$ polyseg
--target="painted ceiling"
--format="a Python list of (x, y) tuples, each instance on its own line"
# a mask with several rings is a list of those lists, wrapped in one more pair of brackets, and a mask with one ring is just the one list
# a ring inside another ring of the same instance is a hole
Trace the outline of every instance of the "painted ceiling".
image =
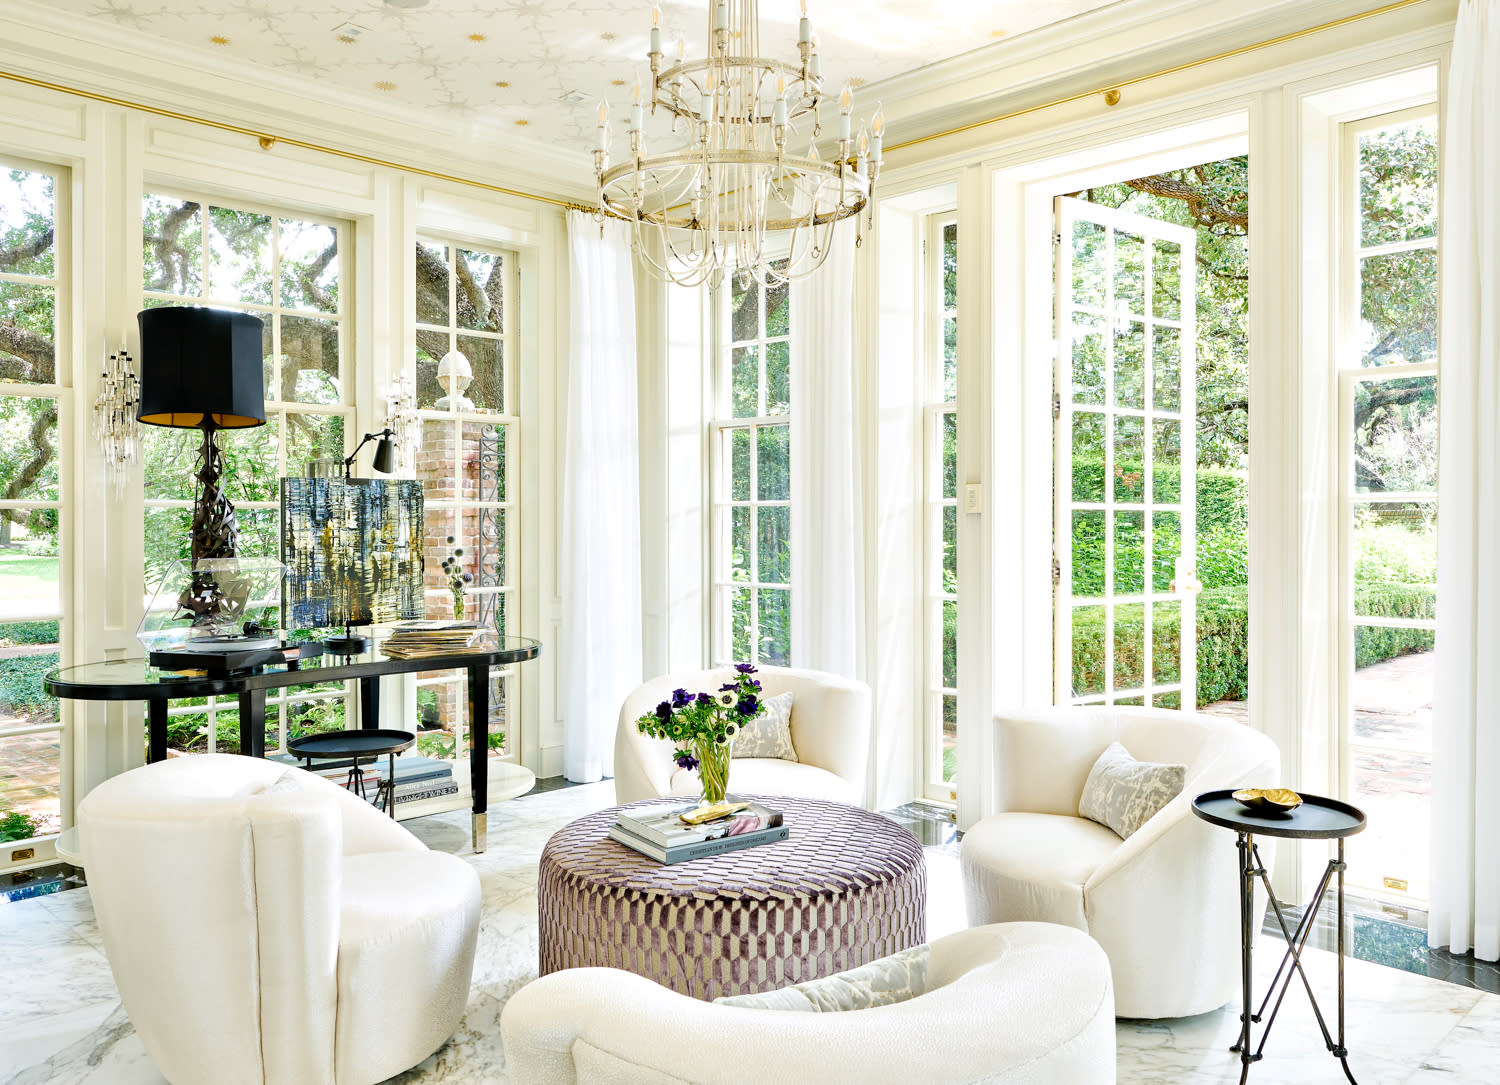
[[(240, 68), (268, 70), (358, 95), (375, 107), (394, 106), (451, 122), (494, 126), (571, 151), (586, 151), (595, 143), (598, 100), (609, 97), (617, 126), (626, 124), (631, 83), (650, 75), (645, 59), (650, 25), (650, 0), (222, 0), (47, 0), (45, 7), (82, 16), (99, 28), (123, 27)], [(858, 88), (1105, 6), (1110, 0), (807, 0), (822, 57), (826, 88), (850, 81)], [(707, 35), (708, 1), (662, 0), (663, 49), (671, 56), (679, 37), (687, 42), (689, 58), (702, 55)], [(761, 53), (795, 60), (799, 0), (761, 0)], [(856, 113), (874, 108), (856, 89)]]

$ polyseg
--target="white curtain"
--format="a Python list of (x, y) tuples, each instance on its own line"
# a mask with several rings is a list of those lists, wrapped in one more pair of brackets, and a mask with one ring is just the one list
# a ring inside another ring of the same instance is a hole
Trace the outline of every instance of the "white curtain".
[(818, 669), (854, 678), (862, 678), (864, 564), (857, 394), (853, 345), (855, 265), (854, 223), (836, 228), (825, 263), (816, 274), (790, 284), (791, 363), (790, 383), (791, 531), (791, 659), (794, 666)]
[(564, 723), (564, 771), (570, 781), (589, 782), (613, 774), (613, 740), (618, 712), (625, 698), (642, 681), (642, 638), (636, 342), (633, 261), (627, 224), (607, 221), (601, 238), (600, 224), (591, 214), (569, 210), (570, 288), (570, 341), (562, 493), (561, 587), (563, 607), (559, 660), (559, 706)]
[(1487, 960), (1500, 959), (1500, 809), (1495, 782), (1500, 779), (1500, 435), (1500, 193), (1500, 4), (1493, 0), (1463, 0), (1456, 26), (1443, 135), (1441, 264), (1440, 507), (1437, 640), (1432, 789), (1432, 877), (1428, 941)]

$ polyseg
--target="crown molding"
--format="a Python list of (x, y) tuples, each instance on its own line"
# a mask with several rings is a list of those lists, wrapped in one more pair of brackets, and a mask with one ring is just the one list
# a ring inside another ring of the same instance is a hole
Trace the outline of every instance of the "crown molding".
[[(1243, 0), (1119, 0), (1119, 2), (868, 86), (860, 90), (861, 101), (881, 100), (887, 119), (887, 146), (894, 146), (982, 122), (1008, 112), (1107, 87), (1113, 83), (1200, 60), (1383, 7), (1388, 0), (1267, 0), (1252, 5)], [(1416, 25), (1451, 22), (1456, 0), (1432, 0), (1374, 18), (1364, 25), (1385, 25), (1398, 34)], [(826, 127), (836, 119), (836, 103), (825, 101), (821, 115)]]
[(9, 0), (0, 11), (0, 67), (51, 83), (318, 144), (586, 204), (593, 203), (592, 162), (585, 153), (564, 150), (540, 140), (518, 135), (498, 125), (463, 117), (445, 118), (413, 107), (372, 102), (369, 97), (268, 68), (180, 47), (126, 27), (102, 28), (28, 0)]

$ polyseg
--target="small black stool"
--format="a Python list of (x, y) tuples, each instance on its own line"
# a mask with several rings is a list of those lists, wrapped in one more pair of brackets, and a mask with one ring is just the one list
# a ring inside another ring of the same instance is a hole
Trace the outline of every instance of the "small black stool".
[(416, 741), (415, 733), (393, 729), (360, 729), (308, 735), (287, 742), (288, 751), (304, 760), (306, 768), (311, 769), (313, 760), (351, 759), (351, 763), (345, 787), (365, 798), (364, 779), (360, 767), (360, 758), (367, 758), (372, 762), (382, 754), (389, 757), (387, 780), (376, 782), (376, 806), (384, 799), (384, 809), (395, 820), (395, 755), (411, 747)]

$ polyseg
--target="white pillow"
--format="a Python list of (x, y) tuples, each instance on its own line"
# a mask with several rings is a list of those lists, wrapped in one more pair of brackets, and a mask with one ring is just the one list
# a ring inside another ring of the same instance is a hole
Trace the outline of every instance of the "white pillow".
[(790, 716), (794, 695), (789, 691), (763, 700), (766, 713), (742, 728), (732, 741), (731, 758), (769, 758), (786, 760), (795, 762), (799, 760), (792, 742), (790, 730)]
[(1120, 743), (1114, 742), (1102, 753), (1090, 771), (1079, 802), (1079, 815), (1108, 827), (1123, 839), (1127, 838), (1184, 789), (1186, 765), (1143, 762), (1132, 758)]
[(772, 991), (717, 998), (716, 1003), (739, 1007), (802, 1012), (838, 1012), (870, 1008), (905, 1001), (922, 995), (926, 990), (930, 948), (924, 944), (835, 975)]

